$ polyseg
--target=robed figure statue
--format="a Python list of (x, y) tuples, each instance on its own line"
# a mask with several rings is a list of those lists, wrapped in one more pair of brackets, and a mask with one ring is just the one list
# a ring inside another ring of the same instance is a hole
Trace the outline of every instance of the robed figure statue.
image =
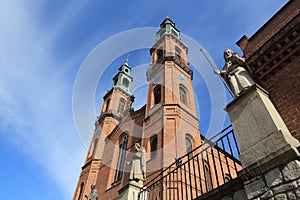
[(235, 98), (237, 97), (248, 88), (254, 84), (255, 84), (255, 82), (247, 70), (247, 65), (245, 62), (245, 58), (244, 58), (240, 56), (236, 53), (229, 49), (228, 49), (223, 52), (225, 53), (224, 54), (225, 64), (222, 70), (215, 70), (215, 73), (219, 74), (226, 82)]
[(91, 191), (89, 195), (85, 195), (85, 198), (88, 200), (98, 200), (98, 193), (95, 187), (96, 187), (95, 184), (92, 184), (91, 187)]
[(132, 164), (130, 174), (129, 180), (132, 181), (136, 181), (137, 183), (141, 183), (146, 180), (146, 152), (144, 147), (141, 147), (139, 143), (135, 143), (134, 147), (136, 151), (133, 156), (132, 160)]

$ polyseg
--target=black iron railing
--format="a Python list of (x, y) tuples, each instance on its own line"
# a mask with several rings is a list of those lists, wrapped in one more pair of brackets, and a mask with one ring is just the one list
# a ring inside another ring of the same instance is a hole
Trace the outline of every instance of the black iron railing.
[(209, 140), (208, 140), (203, 137), (204, 142), (189, 153), (175, 160), (175, 162), (161, 172), (147, 183), (144, 188), (139, 192), (139, 200), (157, 200), (161, 199), (166, 200), (183, 200), (194, 199), (218, 187), (228, 181), (237, 177), (237, 172), (242, 169), (238, 156), (240, 152), (234, 134), (233, 129), (229, 126)]

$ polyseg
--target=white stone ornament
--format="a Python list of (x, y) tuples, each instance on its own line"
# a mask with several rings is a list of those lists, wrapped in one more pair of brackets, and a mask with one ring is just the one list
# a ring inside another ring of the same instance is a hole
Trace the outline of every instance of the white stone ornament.
[(237, 97), (246, 90), (250, 87), (255, 84), (255, 82), (248, 71), (247, 70), (247, 65), (244, 58), (240, 56), (236, 53), (229, 49), (228, 49), (224, 51), (224, 54), (225, 64), (222, 70), (215, 70), (215, 73), (219, 74), (226, 82), (231, 92), (234, 95), (235, 99)]

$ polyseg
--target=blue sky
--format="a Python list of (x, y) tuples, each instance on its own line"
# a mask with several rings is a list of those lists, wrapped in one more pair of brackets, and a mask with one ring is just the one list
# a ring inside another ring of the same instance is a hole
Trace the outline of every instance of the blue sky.
[[(63, 199), (71, 199), (86, 153), (86, 148), (79, 137), (78, 130), (73, 118), (73, 96), (74, 84), (80, 68), (92, 50), (100, 43), (114, 35), (127, 30), (144, 27), (158, 27), (167, 14), (173, 20), (180, 31), (192, 38), (204, 47), (219, 69), (224, 65), (223, 52), (227, 47), (241, 53), (235, 42), (243, 35), (251, 36), (275, 13), (285, 4), (288, 0), (244, 0), (214, 1), (210, 0), (178, 1), (165, 0), (161, 1), (145, 1), (141, 0), (119, 1), (103, 1), (99, 0), (83, 1), (76, 0), (70, 1), (53, 0), (35, 1), (8, 0), (0, 3), (0, 154), (1, 158), (0, 173), (1, 198), (6, 199), (26, 199), (31, 200), (40, 199), (42, 195), (44, 200)], [(95, 103), (93, 106), (96, 112), (87, 114), (85, 123), (86, 127), (85, 134), (90, 138), (93, 128), (93, 122), (102, 103), (102, 97), (111, 84), (111, 78), (125, 59), (125, 54), (112, 61), (111, 66), (98, 66), (106, 68), (104, 75), (100, 77), (94, 96)], [(204, 134), (207, 130), (210, 117), (210, 107), (209, 94), (202, 76), (196, 73), (194, 81), (195, 91), (199, 91), (198, 99), (201, 129)], [(135, 66), (146, 67), (150, 60), (148, 50), (130, 52), (129, 64), (134, 68)], [(137, 101), (134, 105), (137, 109), (144, 102), (143, 87), (135, 89), (135, 94)], [(90, 80), (86, 80), (87, 86)]]

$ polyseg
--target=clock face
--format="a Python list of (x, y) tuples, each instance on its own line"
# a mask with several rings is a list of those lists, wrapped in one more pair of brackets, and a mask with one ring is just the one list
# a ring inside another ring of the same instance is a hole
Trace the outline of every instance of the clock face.
[(181, 74), (180, 73), (179, 77), (184, 84), (188, 83), (187, 82), (187, 79)]

